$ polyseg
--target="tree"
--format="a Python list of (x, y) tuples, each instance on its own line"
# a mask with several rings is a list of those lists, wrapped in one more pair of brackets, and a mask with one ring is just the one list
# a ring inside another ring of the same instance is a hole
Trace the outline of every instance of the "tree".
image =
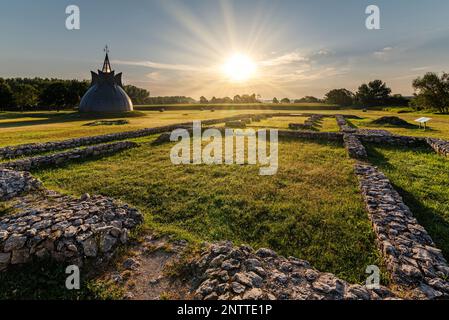
[(66, 84), (62, 82), (54, 82), (49, 85), (44, 89), (39, 98), (41, 104), (50, 108), (54, 108), (58, 111), (66, 106), (66, 98), (69, 93)]
[(389, 96), (391, 93), (391, 89), (387, 87), (385, 83), (380, 80), (374, 80), (367, 84), (363, 84), (360, 86), (356, 95), (358, 101), (364, 105), (371, 106), (380, 105), (378, 106), (384, 105), (388, 103)]
[(134, 104), (141, 104), (139, 105), (145, 104), (147, 99), (149, 98), (150, 94), (147, 90), (130, 85), (125, 85), (127, 86), (124, 86), (125, 91), (131, 99)]
[(207, 104), (208, 102), (208, 100), (203, 96), (201, 96), (200, 99), (200, 103), (203, 104)]
[(37, 104), (38, 100), (38, 90), (31, 85), (27, 84), (18, 84), (14, 89), (13, 94), (14, 100), (16, 105), (23, 110), (24, 107), (29, 107), (34, 106)]
[(418, 106), (425, 109), (436, 110), (443, 112), (449, 112), (449, 74), (444, 72), (440, 78), (436, 73), (426, 73), (423, 77), (419, 77), (413, 81), (413, 87), (415, 90), (415, 97), (413, 100), (413, 105)]
[(281, 101), (281, 103), (288, 104), (291, 102), (289, 98), (283, 98)]
[(388, 101), (389, 105), (396, 106), (408, 106), (410, 102), (410, 98), (405, 97), (400, 94), (395, 94), (391, 96)]
[(317, 98), (313, 96), (306, 96), (302, 98), (294, 100), (295, 103), (317, 103), (321, 102), (320, 99)]
[(242, 103), (242, 99), (240, 95), (235, 95), (233, 99), (234, 103)]
[(279, 104), (279, 101), (275, 96), (272, 101), (272, 103), (277, 104)]
[(325, 99), (326, 103), (339, 105), (342, 106), (349, 106), (353, 104), (354, 100), (354, 94), (348, 90), (343, 88), (341, 89), (335, 89), (330, 91), (325, 95)]
[(2, 110), (6, 108), (8, 108), (14, 105), (14, 98), (13, 93), (10, 87), (4, 80), (0, 78), (0, 107)]

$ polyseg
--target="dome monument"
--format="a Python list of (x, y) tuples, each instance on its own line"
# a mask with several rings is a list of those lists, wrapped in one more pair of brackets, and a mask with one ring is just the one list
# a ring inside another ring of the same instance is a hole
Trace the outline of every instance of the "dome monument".
[(102, 70), (98, 70), (98, 73), (91, 71), (92, 78), (90, 87), (81, 100), (79, 108), (80, 112), (89, 113), (93, 113), (97, 112), (102, 113), (117, 113), (133, 111), (133, 105), (131, 100), (125, 91), (122, 82), (122, 73), (115, 74), (115, 70), (112, 70), (108, 55), (109, 51), (106, 45), (105, 52), (106, 54)]

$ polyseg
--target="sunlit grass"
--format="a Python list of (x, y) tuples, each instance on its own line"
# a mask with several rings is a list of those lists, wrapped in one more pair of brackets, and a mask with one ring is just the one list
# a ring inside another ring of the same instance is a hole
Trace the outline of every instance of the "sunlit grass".
[(271, 176), (258, 176), (258, 166), (221, 165), (173, 166), (169, 159), (170, 145), (150, 146), (147, 141), (141, 148), (126, 151), (114, 156), (90, 162), (72, 164), (66, 167), (35, 172), (44, 182), (47, 187), (79, 195), (83, 193), (102, 194), (123, 200), (145, 212), (147, 226), (162, 232), (174, 233), (193, 241), (233, 240), (237, 243), (247, 243), (256, 247), (269, 247), (285, 255), (291, 255), (309, 260), (318, 269), (335, 273), (347, 280), (361, 282), (364, 278), (366, 265), (380, 263), (373, 236), (352, 169), (352, 161), (347, 159), (344, 149), (339, 145), (285, 141), (280, 144), (280, 161), (278, 174)]

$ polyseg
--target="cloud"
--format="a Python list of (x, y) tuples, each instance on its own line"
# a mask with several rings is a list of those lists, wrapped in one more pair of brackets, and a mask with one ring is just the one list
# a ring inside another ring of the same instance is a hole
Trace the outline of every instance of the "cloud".
[(302, 62), (306, 62), (309, 60), (308, 59), (296, 51), (288, 53), (287, 53), (277, 57), (270, 59), (262, 61), (259, 64), (262, 66), (277, 66), (288, 65), (293, 63)]
[(329, 66), (320, 68), (304, 70), (297, 70), (291, 73), (280, 74), (272, 75), (273, 79), (284, 83), (288, 82), (305, 81), (310, 81), (317, 80), (325, 78), (330, 78), (347, 74), (349, 72), (349, 68), (345, 67), (337, 67)]
[(420, 67), (416, 67), (411, 69), (411, 71), (422, 71), (427, 70), (432, 68), (432, 66), (424, 66)]
[(153, 72), (146, 74), (146, 76), (148, 79), (156, 81), (161, 80), (161, 76), (160, 72)]
[(373, 55), (378, 58), (382, 59), (386, 59), (392, 52), (394, 48), (392, 47), (386, 47), (382, 49), (382, 50), (374, 52)]
[(111, 63), (122, 65), (139, 66), (147, 67), (155, 69), (167, 70), (180, 71), (204, 71), (204, 69), (196, 66), (180, 64), (175, 64), (161, 63), (150, 61), (131, 61), (115, 60)]

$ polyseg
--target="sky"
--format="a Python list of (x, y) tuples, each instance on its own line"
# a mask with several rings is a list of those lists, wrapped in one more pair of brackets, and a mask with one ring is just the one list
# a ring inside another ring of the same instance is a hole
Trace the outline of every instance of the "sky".
[[(202, 95), (220, 97), (246, 93), (258, 93), (265, 99), (288, 97), (298, 98), (308, 95), (320, 97), (333, 88), (346, 88), (355, 92), (360, 84), (376, 79), (385, 80), (395, 93), (409, 95), (413, 94), (412, 79), (431, 71), (436, 72), (449, 71), (449, 1), (445, 0), (316, 0), (312, 1), (290, 0), (133, 0), (124, 1), (103, 0), (0, 0), (0, 77), (49, 77), (69, 79), (90, 79), (90, 70), (100, 69), (104, 56), (103, 47), (109, 45), (112, 68), (123, 73), (123, 82), (150, 90), (151, 96), (184, 95), (197, 99)], [(256, 66), (256, 71), (248, 81), (231, 82), (222, 69), (230, 57), (238, 53), (249, 57)], [(364, 12), (368, 5), (377, 5), (380, 9), (380, 30), (368, 30), (364, 24), (368, 15)], [(77, 5), (80, 10), (80, 30), (66, 30), (67, 5)]]

